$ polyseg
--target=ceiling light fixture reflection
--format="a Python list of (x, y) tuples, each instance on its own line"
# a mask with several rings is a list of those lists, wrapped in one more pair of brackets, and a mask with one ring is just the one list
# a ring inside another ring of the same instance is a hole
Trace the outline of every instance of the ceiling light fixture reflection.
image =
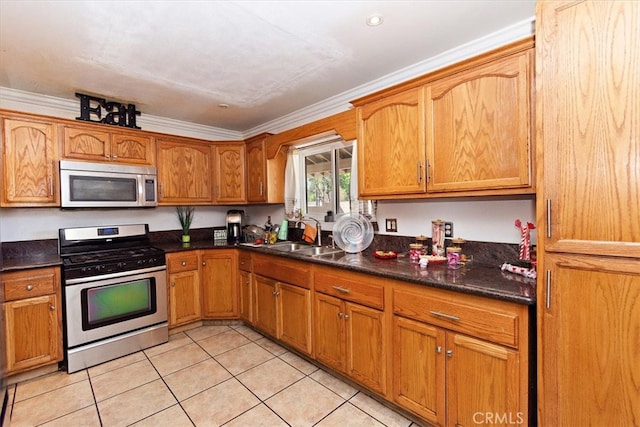
[(367, 25), (370, 26), (378, 26), (382, 24), (383, 22), (383, 16), (378, 14), (374, 14), (374, 15), (369, 16), (366, 21)]

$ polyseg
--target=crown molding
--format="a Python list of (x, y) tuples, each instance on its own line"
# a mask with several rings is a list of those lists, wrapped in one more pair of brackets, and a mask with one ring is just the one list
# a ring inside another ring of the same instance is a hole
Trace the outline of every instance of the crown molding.
[(535, 15), (524, 20), (485, 36), (389, 74), (343, 93), (324, 100), (246, 131), (244, 136), (247, 138), (264, 132), (277, 133), (353, 108), (350, 101), (434, 71), (510, 43), (530, 36), (534, 34)]
[[(72, 100), (18, 90), (4, 87), (0, 87), (0, 108), (69, 119), (74, 120), (79, 112), (78, 103)], [(244, 135), (240, 132), (156, 116), (144, 114), (137, 118), (137, 124), (146, 131), (156, 132), (208, 140), (242, 140)]]

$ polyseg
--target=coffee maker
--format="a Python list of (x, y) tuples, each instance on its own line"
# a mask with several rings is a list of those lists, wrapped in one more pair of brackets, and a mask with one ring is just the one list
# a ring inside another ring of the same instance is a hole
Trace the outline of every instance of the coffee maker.
[(244, 210), (228, 210), (226, 219), (227, 225), (227, 242), (230, 244), (236, 244), (242, 242), (243, 238), (242, 233), (242, 227), (244, 220)]

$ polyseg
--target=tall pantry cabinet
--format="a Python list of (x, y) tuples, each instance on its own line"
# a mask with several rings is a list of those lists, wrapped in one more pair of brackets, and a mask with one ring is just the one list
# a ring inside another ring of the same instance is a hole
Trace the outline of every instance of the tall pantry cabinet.
[(537, 3), (536, 24), (536, 116), (538, 160), (538, 399), (540, 425), (640, 425), (640, 1), (542, 1)]

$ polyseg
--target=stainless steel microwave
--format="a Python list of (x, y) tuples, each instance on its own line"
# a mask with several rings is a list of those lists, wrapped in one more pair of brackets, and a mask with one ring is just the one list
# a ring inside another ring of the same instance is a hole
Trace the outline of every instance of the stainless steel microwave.
[(155, 167), (126, 165), (107, 163), (84, 162), (61, 160), (60, 165), (61, 204), (62, 208), (128, 208), (153, 207), (157, 206), (157, 172)]

